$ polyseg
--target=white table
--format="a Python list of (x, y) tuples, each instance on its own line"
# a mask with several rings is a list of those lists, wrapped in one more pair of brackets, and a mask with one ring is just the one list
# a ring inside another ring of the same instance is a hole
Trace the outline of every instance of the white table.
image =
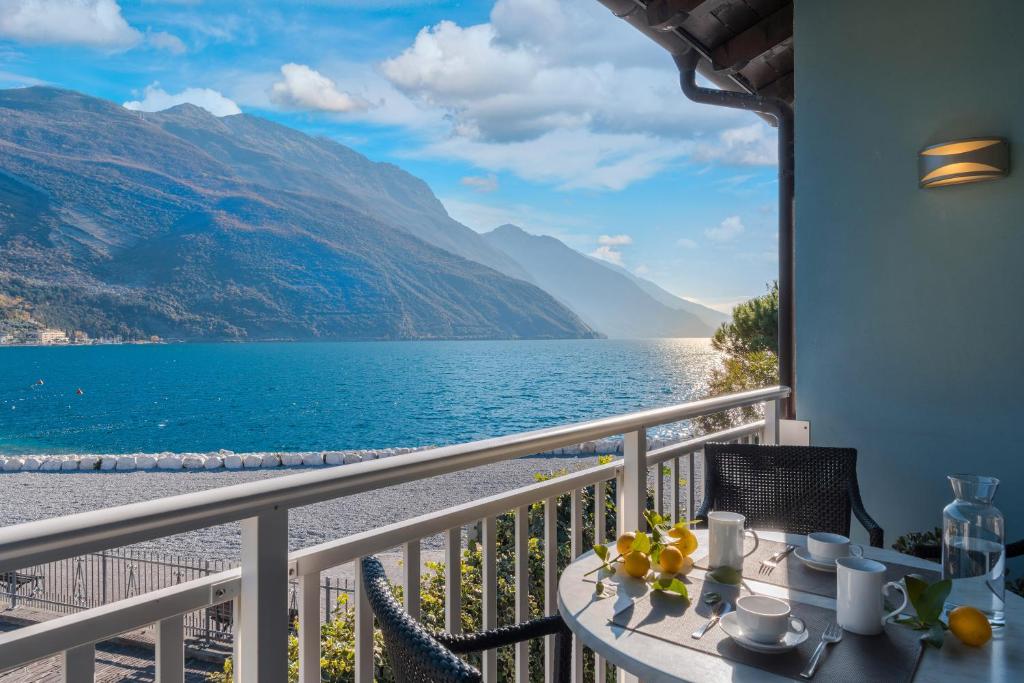
[[(559, 611), (576, 637), (587, 647), (644, 682), (678, 682), (708, 683), (718, 681), (735, 683), (791, 680), (748, 666), (681, 646), (674, 646), (654, 637), (611, 624), (611, 617), (647, 590), (639, 580), (616, 575), (605, 581), (616, 593), (599, 599), (595, 595), (593, 581), (585, 581), (583, 575), (601, 564), (592, 551), (567, 566), (559, 581), (558, 598)], [(942, 650), (928, 649), (914, 678), (914, 683), (939, 682), (989, 681), (996, 683), (1024, 681), (1024, 599), (1007, 592), (1006, 612), (1007, 626), (996, 630), (992, 640), (982, 648), (969, 648), (948, 633)], [(759, 582), (755, 576), (743, 580), (755, 592), (835, 609), (833, 599)], [(865, 555), (873, 559), (938, 570), (935, 564), (888, 550), (865, 547)], [(762, 539), (802, 545), (805, 537), (777, 532), (757, 532)], [(698, 561), (707, 551), (707, 530), (696, 530), (700, 545), (694, 556)], [(692, 576), (700, 579), (705, 572), (694, 568)]]

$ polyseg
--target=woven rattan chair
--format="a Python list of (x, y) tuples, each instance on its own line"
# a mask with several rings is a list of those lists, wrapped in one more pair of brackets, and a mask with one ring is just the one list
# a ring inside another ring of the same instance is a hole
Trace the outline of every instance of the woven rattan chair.
[(708, 511), (719, 510), (736, 512), (745, 515), (748, 526), (800, 534), (823, 531), (849, 536), (852, 512), (868, 532), (871, 546), (883, 548), (883, 530), (865, 510), (860, 495), (856, 472), (856, 449), (842, 448), (740, 444), (706, 444), (705, 449), (705, 498), (695, 518), (706, 522)]
[(481, 632), (457, 635), (429, 632), (405, 612), (402, 606), (395, 600), (381, 564), (374, 556), (363, 559), (362, 579), (372, 611), (383, 634), (387, 655), (397, 683), (457, 683), (482, 681), (482, 673), (455, 655), (487, 650), (549, 635), (556, 635), (555, 681), (566, 683), (570, 680), (571, 642), (572, 635), (560, 616), (544, 617), (520, 624)]

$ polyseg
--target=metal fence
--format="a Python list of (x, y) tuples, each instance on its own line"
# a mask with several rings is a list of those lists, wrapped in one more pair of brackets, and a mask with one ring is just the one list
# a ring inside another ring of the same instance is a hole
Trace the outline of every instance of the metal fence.
[[(59, 614), (73, 613), (179, 584), (234, 568), (238, 563), (217, 559), (200, 559), (132, 548), (119, 548), (39, 565), (16, 571), (0, 574), (0, 586), (9, 608), (29, 607)], [(186, 636), (205, 641), (231, 642), (232, 614), (229, 605), (227, 610), (213, 607), (185, 615)], [(354, 589), (349, 579), (325, 577), (320, 587), (323, 607), (321, 619), (325, 620), (335, 611), (338, 598), (343, 594), (352, 594)], [(297, 615), (296, 582), (292, 580), (290, 587), (289, 612)]]

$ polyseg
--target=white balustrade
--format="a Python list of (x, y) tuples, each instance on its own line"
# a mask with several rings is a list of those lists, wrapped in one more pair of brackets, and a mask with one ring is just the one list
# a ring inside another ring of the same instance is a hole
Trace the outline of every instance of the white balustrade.
[[(675, 520), (681, 515), (680, 458), (686, 458), (686, 518), (692, 518), (696, 503), (696, 458), (707, 441), (778, 441), (778, 401), (790, 394), (786, 387), (774, 387), (605, 419), (355, 463), (342, 468), (323, 468), (293, 475), (0, 529), (0, 572), (235, 521), (242, 522), (242, 567), (0, 634), (0, 672), (57, 654), (63, 655), (65, 681), (92, 681), (96, 642), (155, 623), (159, 681), (183, 680), (182, 614), (231, 601), (237, 630), (233, 660), (235, 680), (255, 683), (286, 680), (288, 577), (298, 581), (300, 683), (320, 681), (319, 573), (355, 561), (355, 670), (358, 683), (373, 681), (373, 616), (360, 579), (362, 558), (399, 547), (403, 553), (402, 583), (406, 610), (415, 617), (420, 614), (420, 540), (441, 533), (445, 538), (445, 626), (453, 634), (461, 631), (461, 580), (462, 527), (482, 521), (482, 628), (497, 626), (497, 516), (512, 513), (514, 520), (514, 617), (518, 623), (529, 619), (529, 505), (543, 502), (543, 611), (548, 615), (557, 613), (558, 545), (558, 500), (569, 494), (569, 552), (573, 558), (584, 552), (583, 490), (594, 487), (593, 536), (596, 543), (608, 539), (605, 499), (608, 481), (616, 481), (616, 534), (642, 527), (648, 492), (648, 471), (653, 467), (656, 506)], [(607, 438), (621, 433), (624, 458), (287, 554), (289, 509), (396, 484)], [(648, 450), (648, 429), (738, 407), (764, 405), (765, 419), (732, 429)], [(529, 681), (529, 643), (515, 646), (515, 681)], [(484, 680), (497, 681), (497, 651), (483, 653)], [(554, 636), (545, 642), (545, 679), (551, 681), (554, 668)], [(573, 681), (583, 680), (582, 646), (573, 644)], [(605, 682), (605, 662), (595, 657), (597, 682)], [(250, 466), (230, 454), (223, 454), (226, 467)], [(668, 464), (670, 483), (666, 501), (662, 464)]]

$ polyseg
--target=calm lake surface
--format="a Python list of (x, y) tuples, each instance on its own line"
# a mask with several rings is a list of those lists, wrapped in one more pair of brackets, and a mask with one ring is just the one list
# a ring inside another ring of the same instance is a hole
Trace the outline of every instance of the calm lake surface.
[(681, 402), (703, 394), (707, 375), (719, 358), (707, 339), (617, 340), (130, 345), (116, 346), (0, 348), (0, 453), (107, 453), (212, 451), (223, 448), (239, 452), (337, 450), (454, 443)]

